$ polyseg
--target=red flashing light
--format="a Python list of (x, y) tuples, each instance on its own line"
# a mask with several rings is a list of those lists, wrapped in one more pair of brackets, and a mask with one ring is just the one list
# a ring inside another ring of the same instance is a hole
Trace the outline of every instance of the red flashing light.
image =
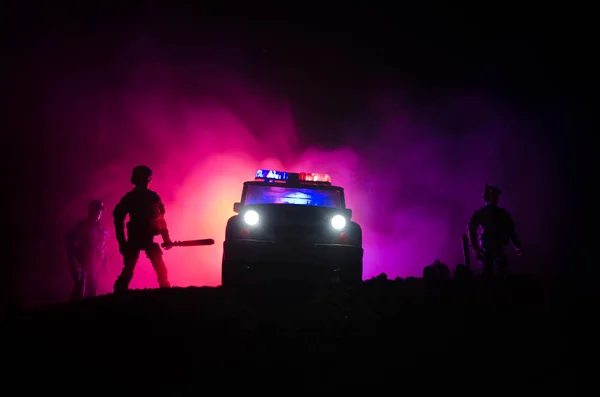
[(307, 173), (303, 172), (299, 174), (299, 180), (301, 181), (314, 182), (324, 182), (331, 183), (331, 179), (329, 175), (327, 174)]
[(340, 241), (343, 243), (345, 243), (349, 241), (349, 238), (347, 234), (343, 232), (341, 233), (340, 234)]

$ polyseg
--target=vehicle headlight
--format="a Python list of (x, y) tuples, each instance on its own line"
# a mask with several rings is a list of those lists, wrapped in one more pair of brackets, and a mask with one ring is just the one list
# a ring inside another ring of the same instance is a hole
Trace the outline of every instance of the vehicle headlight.
[(257, 224), (259, 220), (259, 216), (257, 212), (253, 210), (250, 210), (244, 213), (244, 220), (247, 224), (252, 226)]
[(331, 224), (334, 229), (339, 230), (343, 229), (346, 225), (346, 218), (341, 215), (336, 215), (331, 218)]

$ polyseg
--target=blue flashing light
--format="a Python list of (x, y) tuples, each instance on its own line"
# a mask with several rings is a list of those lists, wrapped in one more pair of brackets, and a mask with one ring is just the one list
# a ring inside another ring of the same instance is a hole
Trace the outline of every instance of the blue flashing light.
[(288, 180), (289, 177), (288, 172), (284, 172), (275, 170), (261, 169), (256, 172), (255, 178), (269, 179), (278, 180)]

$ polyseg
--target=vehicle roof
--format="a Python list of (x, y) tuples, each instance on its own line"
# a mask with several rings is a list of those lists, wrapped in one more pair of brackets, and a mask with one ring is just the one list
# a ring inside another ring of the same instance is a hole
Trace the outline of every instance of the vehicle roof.
[(322, 190), (343, 190), (343, 188), (338, 186), (334, 186), (327, 182), (314, 182), (294, 181), (272, 180), (270, 181), (248, 181), (244, 182), (244, 186), (261, 186), (274, 187), (272, 186), (280, 187), (303, 188)]

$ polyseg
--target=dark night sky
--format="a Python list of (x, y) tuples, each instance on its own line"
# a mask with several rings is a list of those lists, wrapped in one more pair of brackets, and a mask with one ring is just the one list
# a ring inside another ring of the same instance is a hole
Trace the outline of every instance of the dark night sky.
[[(505, 3), (491, 6), (487, 4), (460, 6), (441, 5), (412, 7), (374, 6), (370, 9), (352, 9), (343, 4), (317, 7), (254, 6), (235, 7), (227, 12), (216, 6), (173, 5), (161, 7), (158, 2), (127, 2), (127, 6), (115, 6), (104, 2), (91, 7), (71, 5), (59, 8), (27, 7), (21, 1), (15, 14), (6, 13), (10, 55), (5, 62), (19, 73), (11, 81), (20, 87), (27, 72), (31, 47), (43, 43), (43, 36), (52, 33), (76, 38), (98, 49), (84, 55), (94, 57), (99, 65), (110, 58), (111, 48), (123, 35), (140, 27), (160, 37), (170, 48), (168, 56), (188, 58), (205, 56), (193, 50), (200, 43), (206, 51), (207, 42), (220, 52), (229, 46), (235, 47), (246, 68), (257, 78), (279, 83), (306, 114), (299, 116), (301, 123), (335, 123), (344, 117), (341, 109), (360, 105), (367, 80), (373, 76), (414, 86), (426, 97), (431, 90), (473, 87), (483, 87), (491, 93), (498, 94), (530, 113), (558, 109), (569, 117), (579, 104), (576, 98), (592, 71), (586, 45), (591, 29), (584, 18), (584, 11), (572, 11), (561, 6), (518, 8)], [(71, 54), (64, 59), (74, 59), (82, 54)]]
[[(77, 75), (79, 58), (93, 59), (98, 70), (109, 64), (114, 46), (125, 34), (141, 27), (163, 41), (166, 57), (185, 60), (210, 57), (212, 53), (230, 53), (229, 59), (258, 81), (268, 82), (275, 92), (285, 92), (296, 109), (294, 117), (304, 141), (316, 138), (310, 131), (321, 131), (326, 125), (329, 136), (318, 135), (323, 144), (334, 146), (340, 142), (365, 140), (364, 136), (347, 136), (346, 113), (361, 112), (369, 84), (376, 78), (385, 85), (411, 87), (410, 102), (426, 101), (434, 92), (478, 88), (507, 100), (517, 109), (532, 118), (539, 117), (545, 120), (548, 141), (563, 169), (564, 183), (576, 167), (577, 139), (590, 130), (584, 93), (592, 78), (588, 41), (592, 30), (584, 11), (571, 11), (562, 6), (514, 7), (506, 3), (476, 3), (468, 7), (443, 5), (395, 8), (393, 4), (366, 9), (349, 9), (348, 4), (309, 6), (286, 10), (286, 6), (228, 6), (228, 11), (212, 6), (204, 8), (188, 5), (161, 7), (155, 4), (135, 8), (130, 1), (126, 7), (103, 2), (56, 6), (30, 6), (25, 2), (11, 3), (3, 13), (5, 75), (11, 103), (6, 131), (20, 131), (17, 135), (10, 133), (3, 160), (9, 194), (11, 235), (40, 237), (38, 232), (27, 230), (23, 217), (46, 220), (56, 202), (41, 202), (53, 188), (53, 182), (64, 166), (53, 160), (59, 153), (47, 150), (47, 138), (39, 125), (39, 106), (45, 99), (36, 96), (36, 85), (42, 65), (36, 64), (31, 54), (42, 46), (47, 35), (63, 36), (86, 44), (90, 49), (74, 55), (58, 47), (51, 50), (61, 57), (64, 69)], [(19, 253), (12, 250), (9, 261), (18, 262)], [(565, 188), (565, 199), (570, 199), (571, 191)], [(431, 119), (445, 116), (432, 114)]]

